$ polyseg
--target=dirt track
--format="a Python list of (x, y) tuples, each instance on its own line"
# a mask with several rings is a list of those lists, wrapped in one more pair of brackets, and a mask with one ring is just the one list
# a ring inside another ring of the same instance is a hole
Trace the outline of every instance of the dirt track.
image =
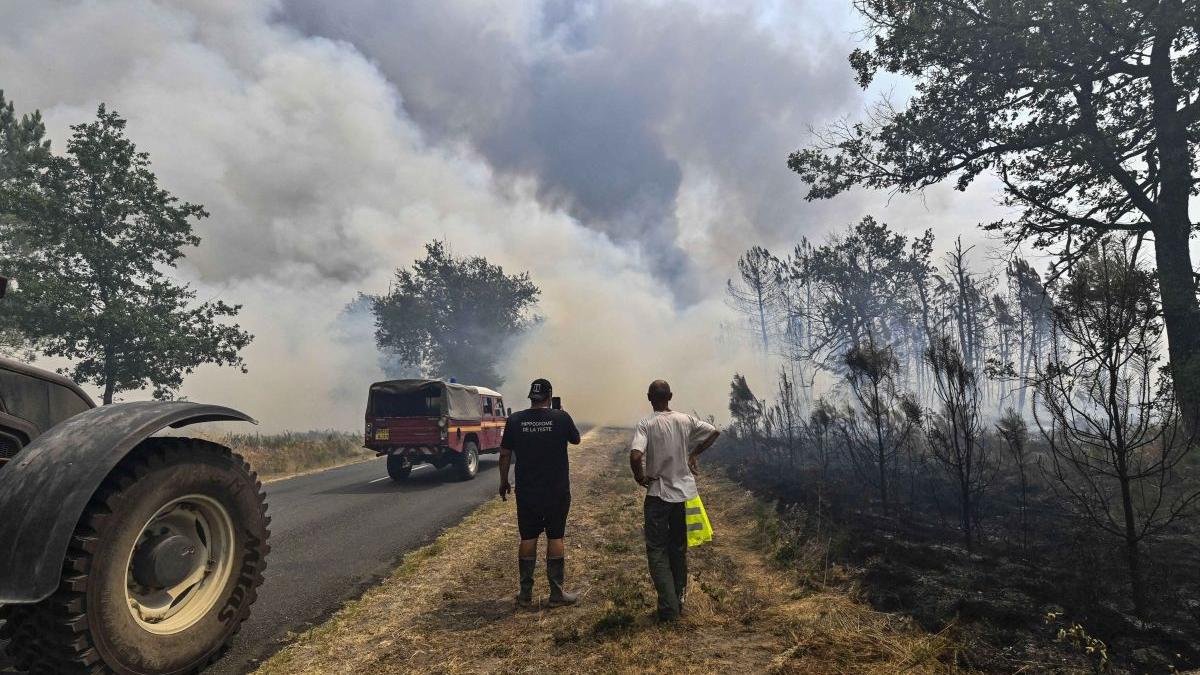
[[(791, 574), (770, 564), (759, 548), (754, 501), (744, 490), (717, 476), (701, 475), (701, 489), (718, 535), (713, 543), (692, 551), (689, 612), (678, 626), (662, 626), (653, 621), (653, 601), (641, 540), (641, 492), (628, 476), (625, 458), (626, 431), (602, 429), (591, 432), (572, 453), (573, 507), (568, 533), (568, 584), (583, 595), (577, 607), (520, 611), (512, 600), (516, 585), (514, 504), (493, 499), (430, 545), (410, 555), (390, 577), (268, 661), (260, 673), (541, 672), (733, 672), (846, 673), (941, 672), (948, 668), (937, 659), (947, 649), (944, 639), (919, 632), (900, 619), (870, 610), (840, 590), (800, 589)], [(546, 593), (540, 565), (536, 595)]]

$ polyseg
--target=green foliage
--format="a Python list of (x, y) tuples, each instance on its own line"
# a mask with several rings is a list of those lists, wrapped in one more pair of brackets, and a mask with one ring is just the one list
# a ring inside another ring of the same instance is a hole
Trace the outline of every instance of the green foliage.
[(148, 158), (125, 135), (126, 121), (100, 105), (95, 122), (75, 125), (64, 157), (51, 157), (39, 140), (38, 124), (26, 117), (24, 148), (35, 148), (23, 156), (9, 155), (1, 164), (16, 165), (3, 190), (4, 209), (11, 215), (0, 220), (0, 267), (21, 282), (21, 291), (8, 299), (1, 319), (9, 330), (18, 330), (25, 342), (42, 355), (71, 359), (70, 374), (77, 380), (102, 387), (104, 403), (111, 403), (115, 393), (152, 387), (156, 398), (169, 398), (196, 367), (208, 363), (245, 368), (239, 353), (253, 338), (237, 326), (218, 324), (219, 318), (236, 316), (240, 308), (218, 301), (193, 304), (197, 293), (185, 285), (178, 285), (165, 274), (184, 255), (183, 248), (200, 244), (191, 223), (208, 215), (200, 205), (184, 203), (159, 187)]
[(1163, 149), (1158, 135), (1195, 128), (1200, 117), (1200, 56), (1197, 52), (1196, 5), (1182, 2), (1144, 3), (1116, 0), (1080, 4), (1047, 0), (1019, 3), (1002, 0), (895, 2), (891, 0), (864, 0), (856, 3), (873, 38), (872, 48), (855, 50), (849, 59), (863, 88), (882, 70), (916, 79), (917, 92), (904, 109), (885, 107), (867, 123), (833, 129), (823, 145), (793, 153), (789, 165), (811, 185), (809, 198), (827, 198), (857, 185), (912, 191), (952, 177), (961, 190), (983, 171), (996, 171), (1004, 181), (1010, 203), (1026, 209), (1022, 223), (1041, 238), (1078, 232), (1079, 228), (1144, 229), (1156, 193), (1170, 177), (1162, 152), (1187, 152), (1187, 148)]
[(1056, 636), (1056, 641), (1085, 656), (1094, 673), (1106, 673), (1112, 670), (1106, 643), (1090, 634), (1083, 625), (1076, 622), (1064, 622), (1062, 616), (1062, 612), (1047, 612), (1044, 618), (1045, 623), (1053, 627), (1057, 627)]
[(788, 165), (809, 185), (808, 199), (830, 198), (858, 186), (907, 192), (950, 180), (961, 191), (983, 173), (996, 174), (1004, 186), (1006, 202), (1019, 216), (987, 227), (1059, 254), (1055, 266), (1074, 264), (1107, 233), (1153, 234), (1175, 388), (1191, 424), (1200, 420), (1200, 312), (1188, 246), (1194, 228), (1188, 211), (1196, 187), (1196, 154), (1200, 131), (1200, 4), (1182, 1), (1099, 0), (1094, 2), (983, 0), (857, 0), (872, 44), (849, 57), (861, 86), (866, 87), (883, 71), (915, 79), (915, 95), (901, 108), (884, 101), (865, 122), (838, 124), (824, 132), (816, 144), (791, 154)]
[(490, 263), (482, 256), (463, 258), (453, 257), (442, 241), (426, 244), (426, 257), (413, 263), (411, 269), (401, 268), (396, 271), (394, 285), (389, 293), (373, 298), (377, 344), (381, 351), (393, 355), (398, 363), (416, 368), (426, 376), (446, 378), (453, 376), (462, 382), (495, 387), (504, 383), (497, 368), (511, 342), (540, 320), (531, 311), (541, 293), (526, 272), (508, 276), (501, 267)]
[(3, 90), (0, 90), (0, 213), (10, 212), (12, 207), (3, 200), (9, 196), (4, 190), (17, 185), (21, 179), (26, 179), (50, 157), (50, 142), (45, 137), (45, 127), (39, 112), (16, 116), (14, 104), (6, 101)]
[[(13, 103), (6, 101), (4, 94), (0, 89), (0, 226), (13, 216), (14, 203), (22, 197), (21, 186), (26, 183), (37, 167), (42, 165), (49, 156), (50, 142), (45, 139), (45, 127), (38, 112), (17, 117)], [(21, 334), (0, 321), (0, 354), (10, 354), (19, 350), (24, 344)]]

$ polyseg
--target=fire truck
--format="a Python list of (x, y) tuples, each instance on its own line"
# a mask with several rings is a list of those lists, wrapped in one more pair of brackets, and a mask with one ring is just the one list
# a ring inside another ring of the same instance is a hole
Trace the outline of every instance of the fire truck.
[(461, 480), (471, 480), (478, 472), (480, 454), (498, 453), (506, 420), (510, 410), (505, 408), (501, 394), (488, 388), (430, 379), (404, 379), (373, 383), (370, 387), (365, 420), (364, 446), (382, 456), (386, 455), (388, 475), (395, 481), (406, 481), (416, 464), (427, 463), (439, 468), (453, 466)]

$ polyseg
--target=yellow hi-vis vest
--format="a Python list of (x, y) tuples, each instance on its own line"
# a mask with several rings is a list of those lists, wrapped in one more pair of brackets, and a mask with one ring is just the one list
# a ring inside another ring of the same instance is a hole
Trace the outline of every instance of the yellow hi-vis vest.
[(713, 530), (699, 495), (685, 502), (685, 517), (688, 547), (693, 547), (701, 545), (712, 540)]

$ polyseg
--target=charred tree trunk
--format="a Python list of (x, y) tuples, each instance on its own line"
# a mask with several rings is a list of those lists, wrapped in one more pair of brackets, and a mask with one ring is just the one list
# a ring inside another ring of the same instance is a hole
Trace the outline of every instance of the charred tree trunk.
[(968, 478), (964, 476), (960, 483), (961, 497), (961, 525), (966, 548), (969, 552), (973, 550), (973, 532), (972, 528), (973, 522), (972, 516), (973, 508), (970, 483)]
[(1158, 196), (1150, 215), (1155, 236), (1155, 252), (1160, 284), (1163, 318), (1167, 334), (1172, 377), (1186, 429), (1191, 434), (1200, 420), (1200, 313), (1189, 249), (1192, 225), (1188, 210), (1193, 181), (1187, 118), (1179, 108), (1181, 98), (1172, 63), (1173, 40), (1184, 20), (1183, 4), (1176, 0), (1161, 3), (1149, 65), (1157, 153), (1160, 163), (1161, 177)]
[(878, 407), (874, 412), (877, 449), (877, 456), (879, 488), (882, 511), (885, 516), (890, 515), (887, 482), (887, 460), (882, 428), (881, 411), (877, 409), (880, 404), (877, 388), (874, 404)]
[(1146, 598), (1140, 563), (1139, 542), (1134, 515), (1131, 491), (1130, 479), (1123, 474), (1120, 479), (1121, 485), (1122, 504), (1124, 512), (1124, 523), (1127, 566), (1129, 571), (1131, 591), (1136, 613), (1139, 617), (1144, 617), (1146, 612)]
[(1192, 435), (1200, 418), (1200, 304), (1197, 300), (1189, 251), (1190, 220), (1186, 217), (1186, 203), (1170, 224), (1159, 225), (1155, 230), (1155, 253), (1160, 282), (1163, 318), (1167, 336), (1172, 378), (1188, 435)]

